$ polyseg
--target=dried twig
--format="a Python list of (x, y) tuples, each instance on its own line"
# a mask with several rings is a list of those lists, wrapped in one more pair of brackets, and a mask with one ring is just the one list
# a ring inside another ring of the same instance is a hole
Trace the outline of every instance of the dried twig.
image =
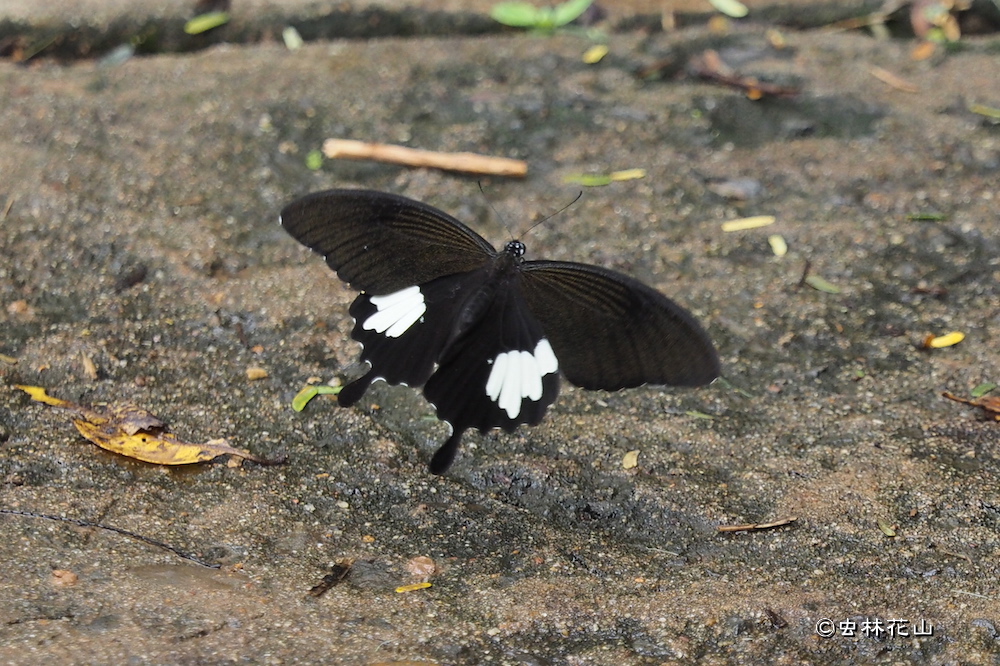
[(902, 78), (883, 68), (872, 65), (869, 69), (870, 74), (884, 83), (900, 91), (910, 93), (920, 93), (920, 88), (914, 84)]
[(0, 514), (14, 515), (18, 516), (44, 519), (68, 523), (87, 528), (97, 528), (114, 532), (156, 547), (167, 550), (183, 558), (205, 567), (218, 569), (222, 565), (215, 563), (210, 563), (203, 560), (194, 555), (181, 550), (173, 546), (136, 533), (116, 527), (84, 520), (74, 519), (39, 513), (12, 509), (0, 508)]
[(719, 532), (754, 531), (763, 530), (783, 526), (797, 521), (797, 517), (791, 517), (765, 523), (759, 523), (735, 525), (721, 525), (717, 528)]
[(518, 177), (524, 177), (527, 172), (527, 163), (520, 160), (487, 156), (466, 152), (448, 153), (408, 148), (396, 145), (337, 139), (327, 139), (323, 145), (323, 153), (328, 158), (367, 159), (410, 166), (435, 168), (445, 170), (491, 175)]

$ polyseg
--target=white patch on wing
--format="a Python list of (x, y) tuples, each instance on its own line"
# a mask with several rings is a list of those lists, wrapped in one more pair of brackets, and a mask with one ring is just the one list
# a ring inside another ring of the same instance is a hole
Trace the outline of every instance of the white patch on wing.
[(426, 306), (423, 295), (418, 286), (412, 286), (396, 292), (380, 296), (372, 296), (368, 299), (378, 310), (362, 323), (363, 330), (373, 330), (393, 338), (399, 337), (426, 313)]
[(542, 397), (543, 389), (543, 376), (558, 371), (558, 362), (547, 340), (543, 338), (537, 344), (533, 352), (516, 350), (500, 353), (492, 363), (492, 368), (485, 388), (487, 396), (507, 413), (508, 418), (515, 419), (520, 412), (522, 400), (526, 398), (536, 401)]

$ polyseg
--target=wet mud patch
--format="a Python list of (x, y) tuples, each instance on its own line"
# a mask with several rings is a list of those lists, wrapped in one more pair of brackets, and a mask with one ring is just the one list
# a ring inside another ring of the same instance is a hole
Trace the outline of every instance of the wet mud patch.
[(850, 139), (874, 135), (878, 128), (878, 121), (886, 115), (888, 110), (870, 102), (846, 96), (791, 99), (766, 99), (752, 102), (743, 95), (724, 98), (715, 97), (695, 98), (695, 105), (708, 116), (715, 145), (731, 144), (743, 148), (750, 148), (770, 142), (788, 141), (806, 138), (827, 138)]

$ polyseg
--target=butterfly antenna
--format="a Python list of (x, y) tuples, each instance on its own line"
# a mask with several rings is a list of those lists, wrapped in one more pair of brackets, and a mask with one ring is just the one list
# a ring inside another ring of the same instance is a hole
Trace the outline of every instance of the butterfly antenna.
[(526, 230), (523, 232), (522, 237), (525, 236), (535, 228), (552, 218), (560, 214), (578, 202), (582, 198), (583, 192), (582, 189), (573, 200), (558, 210), (544, 217), (532, 225)]
[(495, 207), (490, 199), (486, 194), (481, 181), (477, 181), (477, 184), (483, 197), (493, 212), (497, 219), (499, 219), (507, 231), (512, 240), (515, 240), (509, 226), (503, 217)]

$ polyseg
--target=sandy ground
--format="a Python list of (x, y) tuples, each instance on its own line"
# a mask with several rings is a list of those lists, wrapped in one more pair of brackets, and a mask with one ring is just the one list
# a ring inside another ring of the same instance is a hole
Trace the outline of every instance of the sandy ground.
[[(968, 105), (1000, 106), (996, 43), (983, 36), (944, 57), (913, 61), (911, 40), (877, 41), (864, 34), (785, 31), (786, 49), (772, 47), (761, 24), (719, 36), (694, 27), (671, 33), (614, 33), (605, 60), (584, 65), (585, 37), (532, 35), (320, 42), (291, 53), (274, 41), (100, 65), (96, 61), (0, 63), (0, 506), (133, 530), (222, 566), (215, 570), (109, 531), (14, 515), (0, 516), (0, 663), (340, 663), (344, 664), (995, 663), (999, 653), (1000, 423), (939, 395), (1000, 381), (1000, 226), (997, 221), (1000, 128)], [(355, 410), (320, 397), (298, 414), (290, 400), (309, 379), (340, 380), (359, 374), (347, 308), (355, 294), (276, 225), (278, 210), (297, 195), (331, 187), (369, 187), (405, 194), (448, 210), (497, 244), (572, 200), (580, 188), (564, 176), (645, 168), (645, 178), (587, 189), (581, 201), (526, 236), (530, 256), (596, 263), (636, 275), (700, 316), (720, 350), (726, 380), (700, 390), (641, 389), (598, 394), (566, 387), (542, 426), (468, 437), (459, 461), (444, 478), (428, 475), (425, 463), (446, 432), (416, 390), (378, 385)], [(65, 414), (30, 400), (14, 384), (40, 385), (67, 401), (143, 405), (191, 442), (223, 437), (264, 457), (288, 457), (283, 466), (208, 464), (190, 468), (160, 468), (104, 452), (81, 438)], [(330, 162), (310, 172), (305, 157), (328, 137), (383, 141), (443, 151), (467, 150), (528, 160), (527, 179), (476, 178), (362, 162)], [(688, 57), (710, 46), (741, 73), (803, 88), (798, 98), (751, 101), (739, 91), (678, 75)], [(345, 579), (318, 598), (307, 594), (342, 557), (355, 561)], [(769, 228), (726, 233), (723, 221), (751, 215), (775, 215)], [(957, 346), (927, 351), (924, 338), (957, 330), (966, 336)], [(718, 526), (796, 519), (771, 530), (723, 533)], [(807, 268), (840, 289), (828, 294), (802, 283)], [(876, 66), (906, 80), (906, 91), (872, 75)], [(777, 233), (789, 251), (777, 258), (767, 240)], [(427, 579), (433, 587), (401, 594), (395, 588)], [(637, 449), (638, 466), (625, 470), (623, 456)], [(268, 378), (248, 380), (248, 368), (264, 368)], [(417, 556), (434, 560), (429, 576)]]

